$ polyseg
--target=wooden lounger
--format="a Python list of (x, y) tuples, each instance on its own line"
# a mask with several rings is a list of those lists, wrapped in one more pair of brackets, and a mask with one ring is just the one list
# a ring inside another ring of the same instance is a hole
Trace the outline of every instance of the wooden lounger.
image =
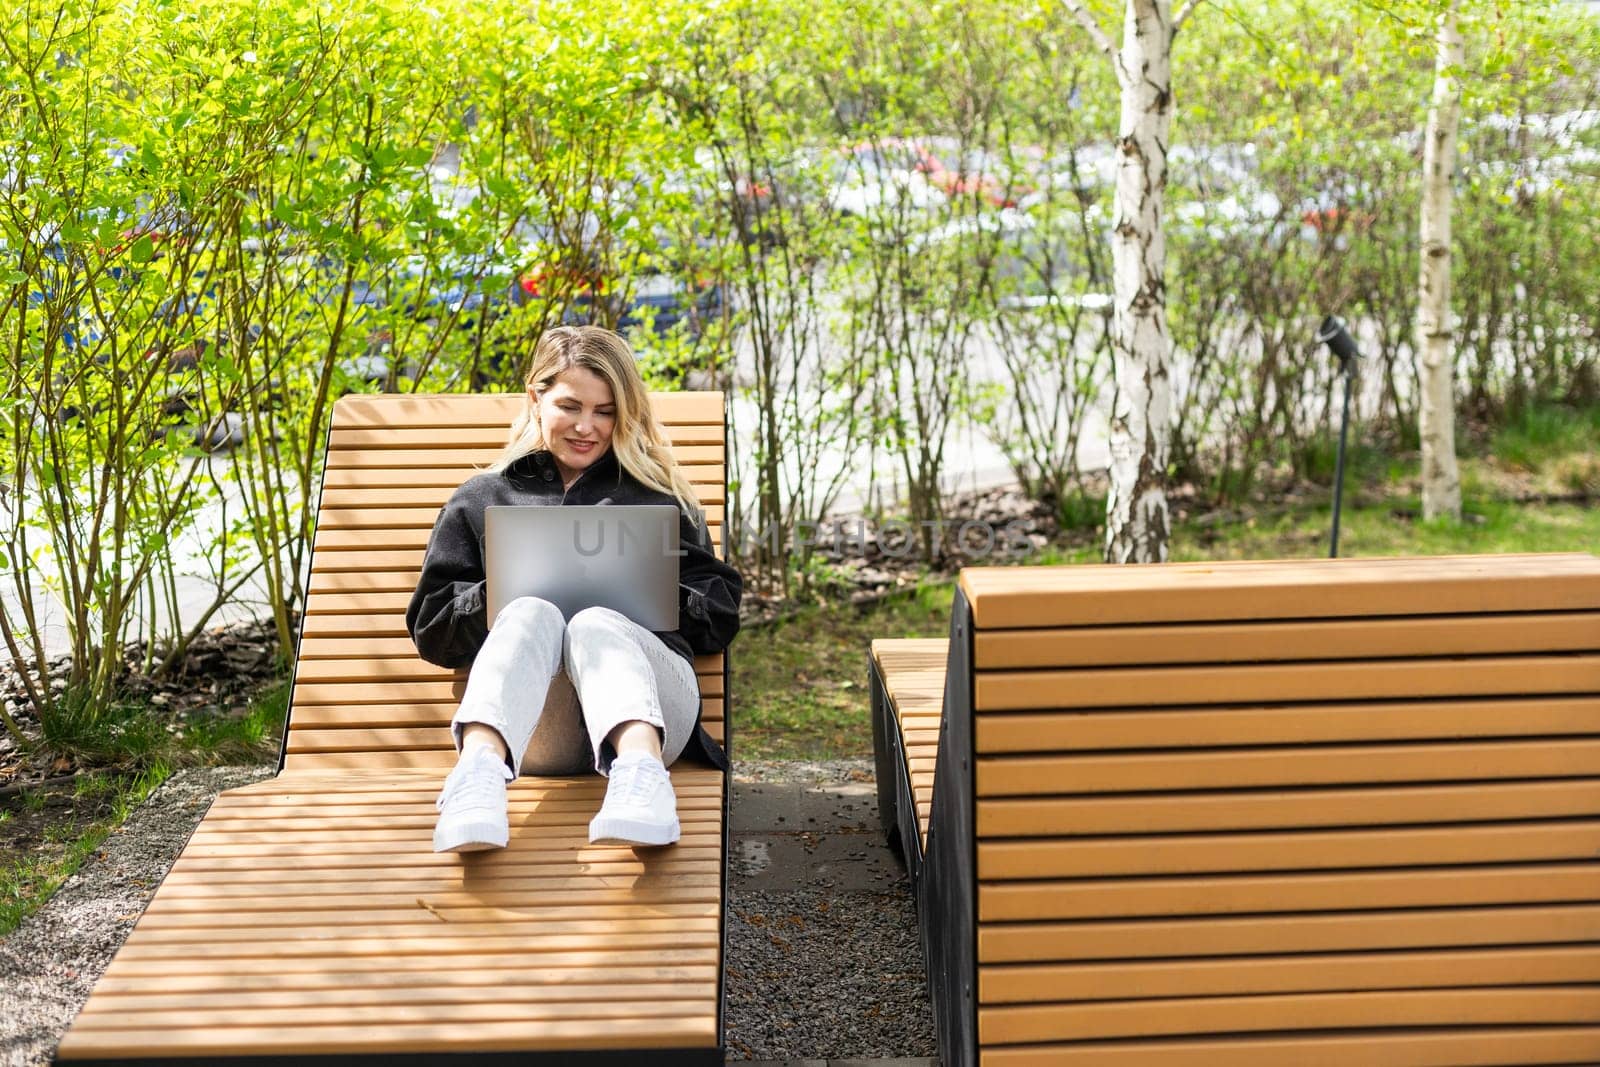
[[(588, 845), (586, 825), (604, 797), (602, 777), (522, 778), (510, 787), (510, 847), (462, 856), (431, 851), (434, 800), (454, 756), (447, 729), (467, 677), (420, 660), (403, 622), (435, 515), (457, 484), (494, 458), (523, 399), (517, 396), (348, 396), (334, 407), (307, 607), (279, 776), (222, 794), (204, 819), (59, 1047), (60, 1063), (309, 1062), (723, 1063), (722, 1031), (727, 784), (721, 771), (685, 762), (673, 766), (683, 839), (662, 850)], [(720, 393), (653, 395), (677, 456), (700, 491), (712, 537), (720, 547), (725, 486), (723, 401)], [(718, 655), (696, 660), (707, 730), (726, 745), (726, 661)]]
[(873, 641), (870, 663), (882, 813), (913, 874), (943, 1064), (961, 1065), (1398, 1065), (1600, 1063), (1600, 558), (1573, 555), (970, 569), (959, 579), (949, 641)]

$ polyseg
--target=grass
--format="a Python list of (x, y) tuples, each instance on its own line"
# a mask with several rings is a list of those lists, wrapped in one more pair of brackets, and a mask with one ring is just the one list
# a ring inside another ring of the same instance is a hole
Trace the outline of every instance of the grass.
[[(1411, 497), (1397, 497), (1387, 501), (1342, 509), (1339, 553), (1342, 557), (1572, 551), (1592, 551), (1600, 542), (1600, 510), (1573, 504), (1528, 505), (1487, 499), (1466, 499), (1462, 524), (1441, 521), (1427, 522), (1420, 519), (1420, 502)], [(1332, 511), (1326, 504), (1303, 508), (1261, 512), (1234, 523), (1207, 527), (1179, 524), (1175, 529), (1170, 552), (1174, 560), (1308, 558), (1328, 555)]]
[(179, 725), (137, 703), (116, 703), (98, 710), (82, 700), (64, 699), (42, 723), (42, 739), (48, 748), (71, 756), (81, 764), (112, 766), (135, 770), (162, 762), (179, 766), (260, 760), (274, 754), (287, 709), (289, 686), (286, 680), (266, 689), (252, 700), (242, 717), (215, 716), (191, 718)]
[(1530, 489), (1538, 493), (1600, 496), (1600, 407), (1585, 411), (1559, 406), (1543, 406), (1522, 410), (1492, 436), (1488, 450), (1498, 468), (1521, 474)]
[(1592, 454), (1600, 450), (1600, 407), (1586, 411), (1559, 405), (1528, 406), (1516, 413), (1493, 436), (1489, 452), (1503, 464), (1530, 471), (1575, 454)]
[(252, 701), (243, 717), (199, 720), (191, 724), (183, 743), (190, 753), (204, 753), (208, 762), (246, 762), (277, 755), (278, 739), (286, 721), (290, 694), (290, 684), (286, 679), (267, 689)]
[[(61, 810), (42, 818), (28, 855), (10, 860), (0, 871), (0, 937), (6, 936), (34, 912), (95, 853), (103, 841), (173, 772), (169, 766), (159, 762), (137, 773), (93, 772), (79, 777), (71, 792), (60, 794)], [(7, 821), (20, 821), (21, 817), (7, 811)], [(48, 799), (42, 791), (34, 791), (30, 795)], [(43, 815), (43, 802), (33, 813)]]
[(848, 606), (806, 607), (778, 621), (742, 632), (730, 655), (733, 693), (733, 747), (739, 758), (778, 759), (831, 758), (871, 753), (871, 726), (867, 710), (867, 648), (872, 637), (946, 637), (953, 587), (947, 583), (920, 585), (865, 609)]

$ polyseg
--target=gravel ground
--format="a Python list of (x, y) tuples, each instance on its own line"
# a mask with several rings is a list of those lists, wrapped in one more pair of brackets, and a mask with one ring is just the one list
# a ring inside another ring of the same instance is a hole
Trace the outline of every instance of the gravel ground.
[(875, 1057), (924, 1057), (936, 1055), (936, 1040), (914, 905), (905, 868), (887, 849), (879, 826), (871, 759), (817, 762), (735, 763), (736, 807), (733, 813), (728, 893), (725, 1037), (729, 1060), (867, 1061)]
[(725, 1025), (729, 1059), (828, 1059), (931, 1056), (937, 1051), (914, 909), (905, 885), (900, 893), (829, 895), (812, 890), (784, 893), (734, 892), (730, 903)]
[(870, 782), (875, 780), (875, 761), (869, 757), (820, 761), (783, 760), (777, 761), (734, 760), (734, 782), (807, 782), (821, 784), (836, 782)]
[[(874, 892), (837, 891), (827, 879), (795, 878), (793, 891), (766, 892), (733, 890), (729, 908), (726, 1024), (730, 1059), (756, 1059), (933, 1056), (932, 1022), (912, 903), (903, 874)], [(0, 1067), (34, 1067), (45, 1062), (217, 792), (270, 776), (268, 767), (181, 770), (150, 797), (46, 906), (0, 944)], [(871, 759), (816, 762), (735, 762), (736, 782), (860, 783), (873, 780)]]

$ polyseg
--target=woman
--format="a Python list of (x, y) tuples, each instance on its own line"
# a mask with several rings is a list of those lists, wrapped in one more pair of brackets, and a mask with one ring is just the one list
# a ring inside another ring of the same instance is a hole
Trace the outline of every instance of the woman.
[[(506, 782), (523, 772), (560, 775), (595, 770), (609, 778), (605, 801), (590, 825), (590, 842), (666, 845), (681, 836), (668, 766), (685, 753), (726, 770), (726, 756), (701, 726), (693, 656), (724, 651), (738, 631), (742, 577), (715, 556), (693, 488), (672, 458), (667, 436), (655, 418), (630, 348), (619, 335), (595, 326), (557, 327), (540, 337), (527, 378), (528, 401), (499, 460), (457, 488), (437, 519), (405, 619), (422, 658), (450, 669), (471, 664), (466, 690), (450, 726), (459, 756), (440, 793), (435, 851), (473, 851), (507, 845)], [(501, 609), (491, 629), (485, 616), (484, 507), (493, 504), (673, 504), (680, 513), (680, 627), (674, 632), (652, 632), (609, 608), (587, 608), (566, 621), (549, 601), (522, 596)]]

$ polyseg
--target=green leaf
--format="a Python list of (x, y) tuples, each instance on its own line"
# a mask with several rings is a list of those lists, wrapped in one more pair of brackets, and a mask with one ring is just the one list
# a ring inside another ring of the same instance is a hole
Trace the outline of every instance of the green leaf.
[(517, 189), (516, 183), (509, 178), (496, 174), (485, 179), (485, 187), (490, 196), (500, 199), (512, 200), (516, 197)]
[(146, 264), (153, 258), (154, 250), (154, 242), (148, 234), (143, 234), (135, 241), (130, 250), (131, 259), (136, 264)]

